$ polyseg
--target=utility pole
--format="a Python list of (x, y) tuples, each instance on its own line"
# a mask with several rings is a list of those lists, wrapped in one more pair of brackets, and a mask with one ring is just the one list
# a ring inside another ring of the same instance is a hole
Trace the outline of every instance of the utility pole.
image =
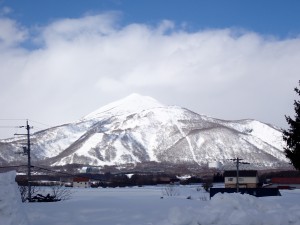
[(26, 128), (27, 132), (26, 134), (14, 134), (17, 135), (26, 135), (27, 137), (27, 147), (23, 147), (24, 153), (27, 154), (28, 160), (28, 168), (27, 172), (28, 182), (28, 200), (30, 203), (31, 199), (31, 159), (30, 150), (31, 152), (30, 145), (31, 147), (30, 140), (30, 129), (32, 128), (34, 128), (29, 126), (28, 119), (26, 122), (26, 126), (20, 126), (20, 128)]
[(239, 190), (239, 164), (251, 164), (247, 162), (239, 162), (244, 159), (241, 159), (237, 157), (238, 158), (231, 159), (229, 160), (236, 161), (236, 191), (238, 194)]

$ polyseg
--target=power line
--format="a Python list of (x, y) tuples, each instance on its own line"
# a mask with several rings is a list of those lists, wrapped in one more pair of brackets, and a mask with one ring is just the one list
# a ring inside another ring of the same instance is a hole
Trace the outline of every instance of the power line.
[(42, 126), (36, 126), (33, 128), (34, 127), (30, 127), (34, 129), (34, 132), (36, 132), (47, 129), (52, 127), (52, 126), (38, 121), (29, 119), (13, 118), (0, 118), (0, 121), (4, 122), (2, 124), (4, 125), (0, 125), (0, 129), (16, 129), (16, 133), (17, 131), (17, 129), (25, 127), (23, 126), (15, 126), (11, 125), (11, 122), (14, 121), (29, 121)]
[(0, 166), (0, 169), (13, 168), (23, 167), (27, 167), (27, 165), (14, 165), (12, 166)]
[(22, 121), (27, 119), (13, 119), (7, 118), (9, 119), (5, 118), (0, 118), (0, 120), (5, 121)]
[(52, 127), (52, 125), (46, 124), (45, 123), (30, 119), (19, 119), (5, 118), (0, 118), (0, 121), (26, 121), (26, 120), (34, 123), (39, 124), (48, 128), (51, 127)]
[(0, 126), (0, 128), (20, 128), (17, 126)]
[(42, 128), (40, 127), (36, 126), (32, 129), (37, 130), (44, 130), (46, 128)]
[(30, 121), (34, 123), (35, 123), (48, 127), (48, 128), (52, 126), (41, 122), (39, 122), (34, 120), (28, 119)]

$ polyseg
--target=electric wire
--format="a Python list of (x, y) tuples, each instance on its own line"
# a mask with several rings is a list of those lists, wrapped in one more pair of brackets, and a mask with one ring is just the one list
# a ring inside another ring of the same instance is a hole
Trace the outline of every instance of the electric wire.
[(34, 120), (28, 119), (28, 121), (32, 121), (31, 122), (39, 124), (44, 126), (48, 128), (53, 126), (40, 122)]
[(0, 126), (0, 128), (20, 128), (17, 126)]
[(0, 166), (0, 169), (12, 168), (21, 167), (27, 167), (27, 165), (14, 165), (12, 166)]
[(7, 118), (9, 119), (5, 118), (0, 118), (1, 121), (18, 121), (27, 120), (25, 119), (13, 119)]

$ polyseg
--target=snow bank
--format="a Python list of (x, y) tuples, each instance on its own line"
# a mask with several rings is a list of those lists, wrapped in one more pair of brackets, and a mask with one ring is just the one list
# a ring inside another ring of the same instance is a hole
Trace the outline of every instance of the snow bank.
[(27, 215), (23, 211), (20, 193), (18, 189), (17, 185), (15, 181), (16, 174), (15, 170), (10, 172), (4, 173), (0, 173), (0, 225), (27, 225), (28, 223)]
[[(204, 197), (209, 195), (203, 191), (197, 191), (196, 186), (175, 186), (180, 192), (180, 196), (170, 196), (161, 198), (164, 186), (135, 187), (127, 188), (79, 188), (72, 196), (71, 200), (52, 203), (40, 203), (26, 204), (26, 211), (31, 225), (127, 225), (234, 225), (300, 225), (300, 190), (281, 190), (282, 196), (277, 196), (258, 198), (249, 195), (233, 194), (217, 194), (210, 200)], [(192, 196), (188, 200), (187, 196)]]
[(300, 225), (300, 205), (298, 204), (287, 207), (273, 201), (266, 201), (265, 198), (258, 198), (245, 194), (244, 195), (235, 193), (231, 194), (223, 194), (219, 193), (212, 198), (203, 208), (197, 208), (181, 209), (177, 207), (171, 210), (168, 217), (168, 221), (161, 223), (164, 225), (183, 225), (187, 224), (194, 225), (247, 225)]

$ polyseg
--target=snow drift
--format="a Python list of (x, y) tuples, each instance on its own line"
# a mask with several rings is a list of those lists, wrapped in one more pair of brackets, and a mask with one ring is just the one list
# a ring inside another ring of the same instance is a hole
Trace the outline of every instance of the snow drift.
[(300, 190), (285, 190), (281, 192), (282, 196), (266, 197), (258, 198), (249, 195), (233, 194), (217, 194), (209, 201), (208, 193), (203, 190), (196, 190), (200, 187), (191, 185), (189, 186), (174, 186), (180, 194), (175, 196), (162, 196), (162, 186), (151, 186), (124, 188), (101, 188), (97, 189), (93, 188), (77, 189), (70, 200), (52, 203), (40, 203), (26, 204), (26, 210), (31, 225), (58, 225), (65, 224), (80, 225), (84, 224), (95, 225), (103, 224), (110, 225), (199, 225), (300, 225)]
[(4, 173), (0, 173), (0, 225), (28, 225), (28, 221), (27, 216), (24, 212), (22, 203), (20, 193), (17, 186), (17, 183), (15, 182), (16, 172), (12, 171), (10, 172)]
[(204, 207), (195, 209), (184, 209), (176, 207), (170, 210), (169, 216), (168, 220), (159, 225), (183, 225), (187, 224), (192, 225), (262, 225), (300, 225), (300, 205), (298, 204), (287, 207), (278, 203), (271, 198), (270, 197), (260, 198), (245, 194), (244, 195), (235, 193), (230, 194), (224, 193), (225, 194), (217, 193)]

